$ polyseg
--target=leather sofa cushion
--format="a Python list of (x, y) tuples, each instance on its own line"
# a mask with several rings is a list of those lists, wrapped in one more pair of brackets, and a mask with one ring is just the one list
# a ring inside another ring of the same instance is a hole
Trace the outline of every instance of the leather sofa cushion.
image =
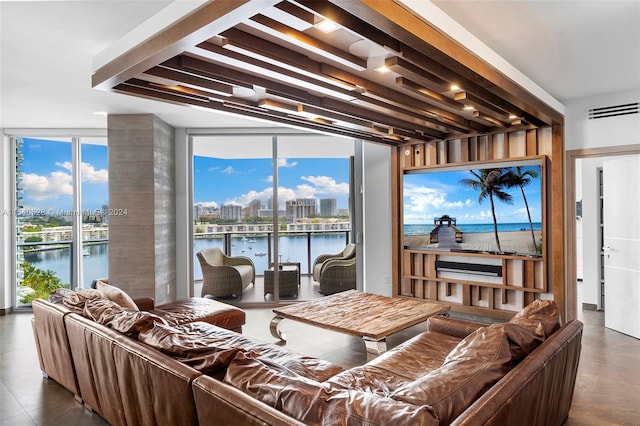
[(245, 323), (246, 319), (245, 312), (241, 309), (231, 305), (217, 301), (204, 298), (194, 297), (186, 299), (157, 306), (151, 313), (156, 314), (167, 319), (167, 321), (173, 324), (180, 324), (201, 321), (210, 323), (226, 329), (235, 330), (240, 330)]
[(500, 324), (480, 328), (463, 340), (449, 353), (441, 367), (422, 377), (397, 389), (390, 397), (398, 400), (418, 405), (425, 404), (433, 408), (441, 424), (448, 424), (461, 413), (476, 399), (509, 371), (512, 366), (512, 359), (509, 341), (504, 327)]
[(331, 390), (324, 384), (301, 376), (279, 364), (263, 358), (256, 358), (240, 352), (228, 367), (224, 381), (253, 397), (309, 425), (391, 425), (395, 424), (428, 425), (438, 424), (433, 412), (427, 407), (413, 405), (387, 398), (371, 393), (354, 390)]
[(84, 306), (89, 298), (85, 295), (76, 292), (70, 289), (60, 288), (51, 292), (48, 299), (50, 303), (63, 306), (72, 312), (83, 316)]
[(560, 319), (559, 310), (555, 301), (551, 300), (536, 300), (524, 308), (513, 317), (508, 323), (518, 324), (532, 330), (543, 341), (559, 328), (561, 324)]
[(140, 333), (138, 340), (178, 359), (207, 374), (214, 374), (226, 368), (233, 357), (239, 352), (251, 353), (254, 357), (266, 358), (281, 365), (302, 376), (319, 381), (323, 381), (342, 371), (341, 367), (326, 361), (298, 354), (271, 344), (263, 343), (257, 340), (202, 321), (174, 326), (158, 324), (153, 328)]
[(460, 342), (459, 338), (435, 332), (417, 334), (418, 335), (381, 355), (364, 365), (351, 368), (327, 380), (332, 389), (352, 389), (388, 396), (399, 387), (411, 382), (440, 367), (448, 353)]
[(83, 316), (131, 337), (136, 338), (140, 332), (154, 327), (155, 323), (168, 324), (163, 318), (148, 312), (127, 310), (116, 302), (106, 299), (90, 299), (85, 302)]
[(318, 405), (316, 399), (325, 397), (325, 386), (319, 382), (302, 376), (289, 369), (266, 358), (258, 358), (240, 351), (231, 362), (225, 374), (224, 381), (251, 396), (298, 419), (307, 417), (306, 411)]

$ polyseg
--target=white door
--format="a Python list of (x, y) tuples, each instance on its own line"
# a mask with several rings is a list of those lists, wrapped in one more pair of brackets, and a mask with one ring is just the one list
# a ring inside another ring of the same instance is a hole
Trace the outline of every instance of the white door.
[(603, 236), (605, 291), (605, 326), (633, 337), (640, 338), (640, 154), (603, 160), (603, 212), (604, 232)]

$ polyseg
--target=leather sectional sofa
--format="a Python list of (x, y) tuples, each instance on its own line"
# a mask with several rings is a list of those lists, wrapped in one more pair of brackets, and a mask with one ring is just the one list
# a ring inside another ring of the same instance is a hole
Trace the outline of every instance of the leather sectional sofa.
[[(572, 399), (581, 345), (582, 325), (578, 320), (561, 325), (555, 302), (537, 301), (527, 307), (509, 322), (489, 325), (443, 317), (430, 318), (427, 330), (362, 366), (346, 369), (326, 361), (294, 353), (278, 346), (262, 342), (215, 324), (215, 313), (209, 316), (210, 322), (174, 320), (173, 316), (127, 310), (108, 300), (85, 299), (81, 311), (69, 309), (67, 305), (40, 300), (34, 301), (34, 329), (43, 371), (76, 394), (78, 398), (113, 425), (265, 425), (435, 425), (439, 424), (472, 425), (560, 425), (567, 418)], [(46, 351), (56, 352), (71, 361), (70, 370), (55, 378), (42, 360)], [(64, 381), (75, 376), (76, 391)]]

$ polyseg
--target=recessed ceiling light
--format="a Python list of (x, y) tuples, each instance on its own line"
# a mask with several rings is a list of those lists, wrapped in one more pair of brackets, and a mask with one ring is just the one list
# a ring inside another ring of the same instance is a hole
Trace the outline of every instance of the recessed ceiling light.
[(339, 25), (332, 21), (328, 19), (324, 19), (316, 24), (315, 25), (316, 28), (325, 33), (329, 33), (334, 31), (338, 29)]
[(375, 69), (376, 71), (380, 73), (386, 73), (390, 72), (390, 69), (384, 65), (376, 68)]
[(474, 107), (470, 105), (465, 105), (463, 108), (463, 109), (468, 111), (473, 110), (474, 110)]
[(516, 119), (520, 117), (515, 116), (517, 115), (511, 114), (509, 116), (510, 121), (511, 120)]
[(450, 89), (452, 91), (458, 91), (462, 89), (456, 84), (451, 84)]

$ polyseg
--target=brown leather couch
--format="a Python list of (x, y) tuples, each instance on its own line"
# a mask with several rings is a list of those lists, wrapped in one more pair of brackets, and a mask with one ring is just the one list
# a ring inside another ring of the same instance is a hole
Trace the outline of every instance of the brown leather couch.
[(298, 354), (204, 322), (178, 324), (148, 315), (120, 311), (102, 302), (88, 302), (82, 315), (71, 313), (64, 316), (69, 347), (82, 399), (112, 424), (319, 425), (459, 424), (530, 425), (560, 425), (567, 417), (572, 397), (580, 351), (582, 323), (572, 321), (560, 327), (558, 312), (553, 302), (535, 302), (508, 323), (489, 325), (442, 317), (430, 319), (426, 331), (364, 365), (345, 370), (328, 362)]
[[(87, 298), (71, 290), (61, 289), (54, 292), (53, 298), (57, 303), (53, 303), (37, 298), (32, 304), (34, 314), (32, 325), (41, 370), (44, 376), (53, 379), (74, 394), (75, 398), (79, 401), (83, 400), (79, 387), (68, 338), (65, 317), (72, 313), (83, 315)], [(199, 321), (206, 322), (241, 333), (246, 317), (244, 311), (236, 307), (212, 300), (201, 298), (192, 298), (155, 306), (152, 298), (139, 298), (134, 301), (140, 310), (167, 319), (175, 324)]]

